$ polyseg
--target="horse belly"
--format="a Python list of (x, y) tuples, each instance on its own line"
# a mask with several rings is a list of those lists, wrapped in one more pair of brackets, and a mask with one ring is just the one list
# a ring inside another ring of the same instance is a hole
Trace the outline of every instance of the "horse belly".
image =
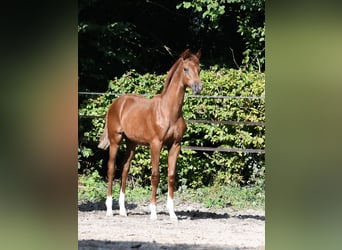
[(151, 122), (152, 118), (151, 115), (150, 108), (147, 106), (137, 104), (132, 106), (126, 110), (121, 119), (121, 123), (125, 136), (129, 139), (143, 145), (148, 145), (151, 140), (153, 136), (153, 130)]
[[(132, 120), (131, 123), (129, 120), (128, 123), (125, 127), (124, 125), (124, 133), (127, 138), (139, 144), (144, 145), (148, 145), (151, 139), (150, 138), (147, 127), (145, 122)], [(134, 127), (130, 124), (135, 124), (138, 126), (134, 126)]]

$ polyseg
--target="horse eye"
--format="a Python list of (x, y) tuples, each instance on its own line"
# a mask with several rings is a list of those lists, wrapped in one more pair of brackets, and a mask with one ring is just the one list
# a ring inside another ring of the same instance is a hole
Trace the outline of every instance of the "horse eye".
[(189, 70), (190, 69), (185, 67), (184, 70), (184, 72), (188, 72)]

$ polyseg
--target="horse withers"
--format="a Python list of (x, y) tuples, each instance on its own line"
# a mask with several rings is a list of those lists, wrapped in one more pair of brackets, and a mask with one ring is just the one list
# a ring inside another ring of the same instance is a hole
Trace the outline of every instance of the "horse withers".
[(123, 163), (119, 201), (120, 215), (127, 216), (125, 205), (125, 193), (127, 177), (131, 161), (135, 153), (135, 149), (137, 145), (145, 145), (150, 147), (152, 167), (151, 183), (152, 187), (152, 191), (150, 208), (151, 212), (150, 219), (157, 219), (156, 204), (156, 199), (157, 187), (160, 179), (159, 160), (162, 147), (166, 146), (168, 150), (168, 186), (167, 209), (172, 220), (178, 220), (174, 210), (174, 188), (176, 173), (176, 163), (181, 147), (181, 140), (186, 129), (186, 125), (182, 113), (182, 109), (185, 91), (187, 87), (191, 88), (194, 94), (198, 94), (202, 91), (202, 86), (199, 75), (200, 73), (200, 65), (199, 61), (201, 54), (200, 50), (196, 54), (192, 54), (187, 48), (181, 55), (168, 72), (162, 93), (155, 96), (150, 100), (140, 95), (132, 94), (123, 95), (116, 99), (110, 106), (107, 112), (106, 117), (105, 127), (98, 146), (100, 148), (105, 149), (109, 147), (109, 155), (107, 175), (108, 179), (107, 199), (106, 200), (107, 216), (112, 216), (112, 187), (115, 170), (116, 157), (120, 144), (125, 137), (127, 148)]

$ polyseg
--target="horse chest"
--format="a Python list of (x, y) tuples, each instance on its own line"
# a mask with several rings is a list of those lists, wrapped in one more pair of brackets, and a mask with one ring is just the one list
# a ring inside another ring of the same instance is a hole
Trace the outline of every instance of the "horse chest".
[(184, 133), (185, 131), (185, 123), (182, 117), (175, 123), (171, 124), (165, 134), (164, 141), (167, 142), (181, 141)]

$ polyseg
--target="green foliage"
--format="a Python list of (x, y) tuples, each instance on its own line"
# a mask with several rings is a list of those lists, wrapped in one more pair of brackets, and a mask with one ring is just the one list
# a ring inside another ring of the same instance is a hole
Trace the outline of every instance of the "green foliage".
[(225, 25), (220, 22), (224, 15), (234, 16), (238, 25), (237, 31), (242, 37), (245, 44), (245, 50), (242, 52), (244, 57), (242, 61), (245, 68), (251, 70), (257, 69), (261, 71), (265, 64), (265, 53), (264, 49), (265, 45), (265, 22), (264, 18), (265, 4), (265, 0), (194, 0), (190, 1), (184, 1), (176, 6), (177, 9), (181, 8), (190, 9), (195, 13), (201, 15), (197, 22), (198, 22), (199, 29), (206, 30), (216, 30), (220, 29)]
[(264, 209), (265, 203), (265, 193), (264, 188), (258, 185), (254, 185), (242, 187), (235, 185), (213, 185), (213, 186), (194, 189), (189, 189), (184, 192), (181, 196), (182, 199), (191, 200), (202, 204), (208, 208), (220, 208), (230, 206), (241, 209), (250, 208), (260, 208)]
[[(201, 78), (203, 86), (202, 96), (240, 96), (240, 99), (232, 98), (196, 98), (186, 93), (183, 109), (183, 116), (187, 120), (238, 121), (265, 122), (264, 99), (248, 98), (241, 98), (247, 96), (265, 96), (264, 74), (256, 72), (247, 72), (240, 70), (213, 67), (209, 70), (201, 70)], [(177, 176), (178, 186), (195, 188), (215, 183), (224, 184), (238, 183), (243, 184), (263, 184), (265, 170), (264, 165), (264, 154), (213, 152), (197, 152), (183, 148), (177, 162)], [(128, 72), (121, 77), (110, 81), (108, 90), (105, 94), (94, 99), (90, 99), (83, 103), (79, 110), (79, 116), (102, 116), (89, 119), (80, 119), (80, 140), (79, 161), (82, 170), (91, 168), (102, 169), (103, 154), (99, 154), (97, 145), (104, 126), (104, 117), (108, 107), (115, 98), (114, 94), (124, 93), (155, 94), (161, 91), (166, 75), (146, 74), (142, 75), (133, 70)], [(263, 149), (265, 145), (265, 126), (232, 125), (197, 123), (188, 123), (182, 146), (200, 146), (226, 148), (248, 148)], [(150, 153), (147, 147), (139, 146), (133, 159), (130, 174), (131, 180), (140, 185), (149, 185), (151, 172)], [(160, 163), (161, 175), (160, 192), (167, 191), (167, 150), (162, 150)], [(120, 149), (119, 159), (125, 148), (124, 144)], [(120, 159), (117, 160), (120, 166)]]
[(78, 185), (78, 201), (82, 202), (83, 201), (87, 201), (96, 202), (100, 201), (104, 199), (106, 195), (105, 191), (106, 189), (106, 183), (103, 182), (100, 175), (99, 175), (98, 171), (94, 170), (91, 174), (85, 175), (81, 175), (79, 176)]
[[(178, 9), (182, 7), (186, 9), (192, 9), (196, 12), (201, 13), (201, 18), (206, 19), (210, 20), (210, 25), (207, 27), (210, 29), (215, 29), (219, 28), (219, 20), (221, 16), (225, 13), (225, 5), (222, 4), (222, 1), (213, 0), (194, 0), (190, 2), (189, 1), (185, 1), (177, 5), (176, 8)], [(199, 25), (203, 28), (206, 26), (203, 22)]]
[(81, 0), (79, 4), (78, 19), (78, 61), (79, 91), (106, 91), (108, 81), (132, 69), (136, 70), (141, 73), (152, 72), (164, 73), (169, 67), (170, 62), (188, 47), (194, 50), (201, 48), (203, 52), (201, 62), (205, 68), (215, 64), (230, 67), (242, 67), (248, 70), (255, 70), (264, 71), (265, 59), (265, 14), (265, 0), (201, 0), (167, 1), (160, 0), (146, 1), (133, 0), (115, 1)]

